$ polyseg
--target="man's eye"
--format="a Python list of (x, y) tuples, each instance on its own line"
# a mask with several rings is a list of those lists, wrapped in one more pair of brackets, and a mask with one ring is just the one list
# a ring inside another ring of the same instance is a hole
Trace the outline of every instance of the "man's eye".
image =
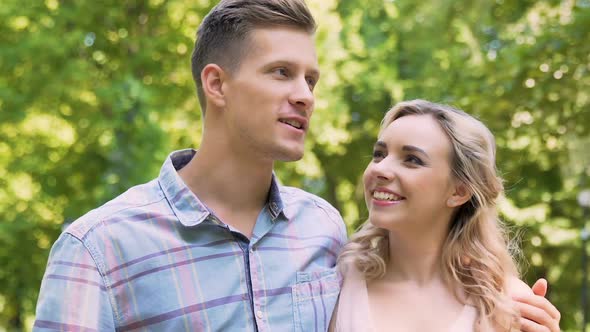
[(307, 78), (307, 82), (311, 90), (313, 90), (317, 82), (314, 78)]
[(280, 67), (282, 68), (277, 68), (273, 71), (280, 76), (287, 77), (288, 77), (288, 72), (286, 68), (284, 68)]

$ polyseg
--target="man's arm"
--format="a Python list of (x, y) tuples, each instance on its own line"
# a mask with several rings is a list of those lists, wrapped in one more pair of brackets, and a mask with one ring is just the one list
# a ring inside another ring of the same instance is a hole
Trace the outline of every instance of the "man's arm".
[(64, 232), (53, 246), (48, 260), (48, 264), (43, 279), (36, 309), (36, 319), (33, 327), (34, 331), (77, 330), (100, 331), (115, 331), (115, 326), (112, 307), (104, 281), (95, 261), (81, 241), (70, 234)]
[(508, 293), (514, 299), (516, 307), (522, 316), (521, 321), (521, 331), (526, 332), (556, 332), (560, 331), (559, 324), (561, 316), (560, 313), (552, 303), (544, 297), (547, 289), (547, 282), (543, 279), (539, 279), (533, 286), (532, 291), (524, 282), (512, 276), (509, 280)]

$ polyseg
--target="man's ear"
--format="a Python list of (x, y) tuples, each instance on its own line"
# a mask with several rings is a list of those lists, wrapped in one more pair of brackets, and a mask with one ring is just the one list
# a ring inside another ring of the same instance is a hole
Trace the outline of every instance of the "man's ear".
[(467, 186), (463, 183), (457, 183), (454, 191), (447, 201), (447, 206), (452, 208), (460, 206), (464, 204), (471, 199), (472, 195)]
[(218, 107), (225, 107), (225, 98), (222, 87), (227, 74), (225, 72), (219, 65), (213, 64), (207, 64), (201, 72), (201, 79), (203, 91), (206, 98), (207, 102)]

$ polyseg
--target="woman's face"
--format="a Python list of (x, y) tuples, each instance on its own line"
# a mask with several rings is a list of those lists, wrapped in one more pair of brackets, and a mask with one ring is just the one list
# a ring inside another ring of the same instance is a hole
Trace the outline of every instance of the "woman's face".
[(376, 226), (390, 230), (410, 227), (419, 230), (438, 224), (445, 227), (450, 221), (453, 208), (448, 204), (455, 191), (455, 186), (451, 176), (450, 164), (452, 153), (450, 140), (435, 119), (430, 115), (408, 115), (395, 120), (384, 129), (374, 146), (373, 158), (364, 172), (365, 199), (369, 212), (369, 221)]

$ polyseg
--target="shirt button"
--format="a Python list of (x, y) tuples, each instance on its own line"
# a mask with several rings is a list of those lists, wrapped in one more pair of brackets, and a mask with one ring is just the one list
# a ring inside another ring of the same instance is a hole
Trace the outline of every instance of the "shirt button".
[(262, 319), (263, 315), (263, 312), (259, 310), (255, 312), (257, 313), (256, 314), (257, 318)]

